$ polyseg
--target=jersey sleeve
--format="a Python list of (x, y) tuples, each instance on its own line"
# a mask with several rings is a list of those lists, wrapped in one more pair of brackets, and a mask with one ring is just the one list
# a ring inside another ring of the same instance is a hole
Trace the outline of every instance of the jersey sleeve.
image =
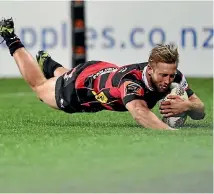
[(188, 97), (192, 96), (194, 93), (192, 89), (190, 88), (188, 83), (184, 75), (179, 71), (177, 71), (177, 74), (175, 78), (175, 82), (180, 84), (183, 89), (187, 92)]
[(129, 102), (136, 99), (142, 99), (143, 101), (144, 91), (144, 90), (142, 86), (138, 83), (132, 80), (123, 80), (123, 81), (119, 88), (121, 96), (121, 98), (123, 102), (124, 106), (125, 105)]

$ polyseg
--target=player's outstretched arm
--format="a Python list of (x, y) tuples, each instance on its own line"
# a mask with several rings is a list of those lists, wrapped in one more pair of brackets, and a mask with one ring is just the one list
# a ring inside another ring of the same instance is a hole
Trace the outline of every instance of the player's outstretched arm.
[(146, 128), (154, 129), (171, 130), (176, 130), (170, 127), (158, 118), (147, 106), (145, 101), (141, 100), (132, 100), (126, 104), (126, 107), (136, 121), (141, 125)]
[(190, 117), (194, 120), (199, 120), (204, 119), (205, 115), (205, 108), (203, 103), (200, 99), (196, 94), (193, 94), (193, 95), (189, 97), (188, 111), (187, 112)]

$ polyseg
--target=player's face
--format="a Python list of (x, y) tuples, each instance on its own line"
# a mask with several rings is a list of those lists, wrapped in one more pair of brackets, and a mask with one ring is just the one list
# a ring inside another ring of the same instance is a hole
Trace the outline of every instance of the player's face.
[(166, 92), (169, 88), (170, 85), (173, 81), (175, 77), (177, 68), (176, 64), (158, 63), (152, 68), (151, 75), (151, 79), (152, 83), (159, 92)]

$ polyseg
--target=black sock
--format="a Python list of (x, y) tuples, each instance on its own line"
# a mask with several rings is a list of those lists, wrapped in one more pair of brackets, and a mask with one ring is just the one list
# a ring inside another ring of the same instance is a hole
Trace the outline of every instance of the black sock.
[(47, 79), (54, 77), (54, 71), (59, 67), (63, 67), (62, 65), (55, 61), (54, 61), (50, 56), (44, 64), (43, 68), (45, 76)]
[(13, 56), (14, 52), (18, 49), (24, 47), (24, 46), (20, 40), (15, 34), (13, 37), (11, 37), (5, 38), (6, 44), (8, 46), (11, 56)]

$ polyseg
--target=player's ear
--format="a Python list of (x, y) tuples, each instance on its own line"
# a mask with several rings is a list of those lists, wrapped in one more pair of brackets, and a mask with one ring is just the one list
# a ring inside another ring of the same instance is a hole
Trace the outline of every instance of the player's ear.
[(150, 77), (153, 73), (153, 68), (149, 63), (147, 67), (148, 74)]

